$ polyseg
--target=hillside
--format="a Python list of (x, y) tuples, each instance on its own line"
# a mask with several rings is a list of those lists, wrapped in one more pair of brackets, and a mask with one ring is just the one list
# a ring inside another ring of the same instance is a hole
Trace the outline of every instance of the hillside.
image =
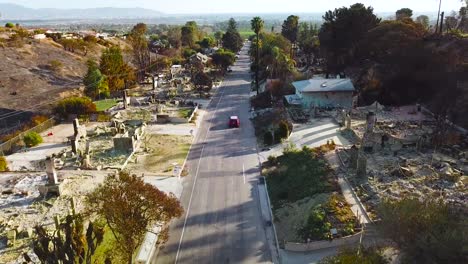
[[(82, 77), (86, 71), (86, 61), (91, 58), (98, 59), (104, 46), (96, 44), (89, 50), (86, 56), (80, 52), (73, 53), (64, 50), (60, 44), (56, 43), (50, 39), (46, 39), (39, 41), (27, 40), (23, 47), (11, 47), (7, 45), (0, 46), (0, 89), (2, 92), (0, 99), (0, 129), (16, 124), (24, 112), (17, 112), (18, 114), (5, 118), (4, 114), (13, 111), (48, 112), (53, 104), (62, 98), (73, 94), (80, 93), (80, 87), (82, 87)], [(123, 42), (119, 40), (113, 40), (113, 42)], [(55, 67), (54, 64), (60, 65)]]

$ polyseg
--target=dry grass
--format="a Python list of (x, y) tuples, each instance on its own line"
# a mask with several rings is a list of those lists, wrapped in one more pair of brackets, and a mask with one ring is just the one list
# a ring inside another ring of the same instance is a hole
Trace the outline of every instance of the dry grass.
[(152, 135), (147, 135), (142, 146), (148, 148), (149, 152), (149, 155), (145, 156), (142, 162), (145, 170), (153, 173), (157, 173), (163, 175), (173, 175), (174, 162), (181, 166), (184, 162), (189, 150), (192, 140), (191, 136), (158, 135)]

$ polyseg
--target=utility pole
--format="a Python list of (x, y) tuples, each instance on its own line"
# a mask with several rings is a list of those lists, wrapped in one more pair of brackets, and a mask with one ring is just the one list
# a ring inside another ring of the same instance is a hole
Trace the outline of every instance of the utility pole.
[(438, 12), (436, 25), (435, 29), (435, 33), (439, 32), (438, 31), (439, 23), (440, 14), (441, 6), (441, 1), (443, 0), (440, 0), (439, 3), (439, 7)]
[(444, 17), (444, 13), (443, 11), (440, 15), (440, 28), (439, 33), (442, 34), (443, 32), (442, 33), (443, 29), (443, 23)]
[(259, 93), (259, 77), (258, 79), (259, 71), (259, 33), (257, 33), (256, 40), (256, 54), (255, 71), (256, 71), (255, 76), (255, 80), (257, 96)]

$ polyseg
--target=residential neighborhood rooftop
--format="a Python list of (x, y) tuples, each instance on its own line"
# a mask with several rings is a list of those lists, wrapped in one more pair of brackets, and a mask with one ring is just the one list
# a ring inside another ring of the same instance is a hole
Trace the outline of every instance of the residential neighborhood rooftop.
[(302, 93), (303, 92), (351, 92), (355, 91), (354, 85), (352, 83), (350, 79), (310, 79), (308, 80), (298, 81), (292, 83), (295, 88)]

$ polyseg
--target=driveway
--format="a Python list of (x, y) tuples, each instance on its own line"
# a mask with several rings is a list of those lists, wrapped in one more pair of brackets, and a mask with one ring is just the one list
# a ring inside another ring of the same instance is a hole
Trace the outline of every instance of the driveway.
[(345, 146), (350, 145), (349, 141), (340, 135), (339, 129), (340, 129), (339, 125), (331, 118), (321, 118), (319, 119), (314, 119), (305, 124), (294, 124), (293, 130), (287, 142), (275, 146), (268, 150), (260, 152), (260, 156), (263, 161), (267, 159), (268, 156), (277, 156), (282, 155), (283, 150), (288, 144), (293, 143), (298, 148), (305, 146), (313, 148), (326, 144), (328, 140), (333, 140), (336, 145)]
[(45, 160), (47, 157), (59, 152), (68, 147), (70, 147), (66, 144), (58, 143), (43, 143), (38, 146), (31, 148), (29, 148), (22, 152), (18, 152), (13, 154), (6, 157), (9, 169), (13, 171), (27, 170), (36, 171), (44, 170), (45, 168), (40, 166), (41, 161)]

